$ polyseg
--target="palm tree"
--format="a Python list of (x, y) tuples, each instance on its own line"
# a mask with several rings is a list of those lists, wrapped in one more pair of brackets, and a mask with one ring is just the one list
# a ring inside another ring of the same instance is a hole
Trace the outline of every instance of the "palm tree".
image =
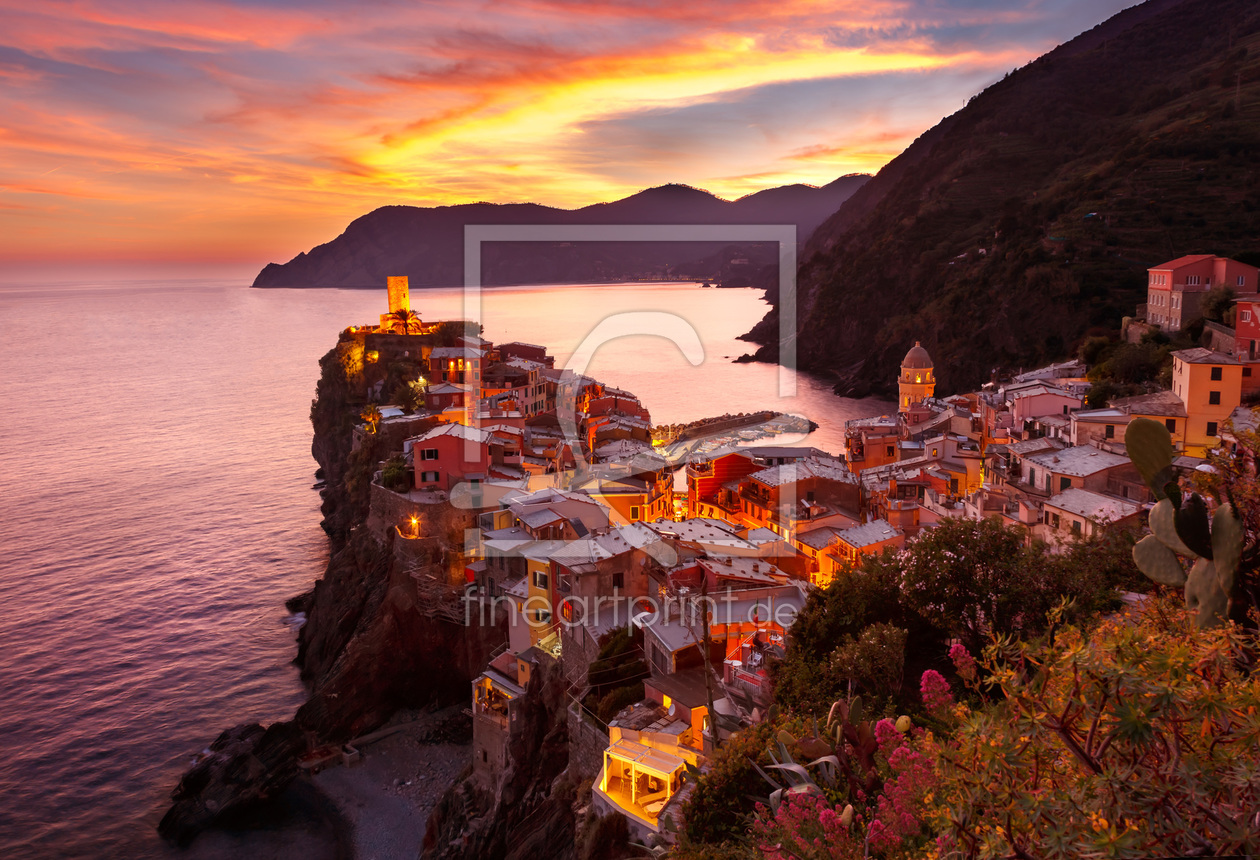
[(400, 309), (392, 312), (388, 315), (393, 333), (404, 334), (420, 333), (422, 326), (421, 318), (415, 311), (408, 309)]
[(413, 413), (420, 409), (426, 402), (427, 382), (422, 378), (407, 382), (400, 386), (395, 399), (399, 405), (409, 414)]
[(360, 418), (365, 421), (368, 434), (375, 434), (383, 417), (380, 408), (375, 404), (370, 404), (360, 412)]

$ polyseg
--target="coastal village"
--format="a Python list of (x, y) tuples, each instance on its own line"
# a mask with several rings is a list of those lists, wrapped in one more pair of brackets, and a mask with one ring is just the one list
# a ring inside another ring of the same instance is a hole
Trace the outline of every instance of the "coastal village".
[(969, 393), (937, 398), (934, 359), (921, 343), (910, 345), (898, 373), (896, 414), (847, 422), (844, 452), (765, 444), (719, 433), (739, 421), (708, 425), (718, 443), (655, 439), (650, 415), (634, 394), (558, 368), (544, 345), (487, 342), (464, 323), (430, 323), (411, 309), (406, 278), (389, 279), (389, 309), (377, 323), (345, 329), (337, 351), (371, 398), (382, 399), (399, 368), (419, 368), (419, 378), (400, 380), (417, 394), (403, 406), (368, 406), (355, 432), (356, 444), (377, 435), (390, 453), (373, 478), (368, 526), (407, 566), (435, 616), (484, 624), (506, 617), (508, 636), (470, 690), (474, 778), (491, 793), (509, 769), (519, 713), (541, 668), (559, 668), (569, 691), (569, 767), (591, 782), (595, 805), (624, 816), (634, 839), (651, 845), (671, 841), (696, 768), (703, 768), (715, 742), (764, 718), (771, 694), (768, 667), (781, 652), (807, 596), (865, 555), (899, 550), (945, 518), (990, 518), (1025, 527), (1027, 538), (1062, 548), (1107, 527), (1142, 529), (1154, 499), (1125, 450), (1125, 426), (1140, 416), (1166, 425), (1176, 449), (1175, 468), (1185, 475), (1203, 467), (1209, 449), (1235, 444), (1234, 430), (1257, 426), (1251, 403), (1260, 387), (1260, 306), (1256, 268), (1209, 255), (1183, 257), (1149, 270), (1149, 299), (1125, 325), (1126, 340), (1177, 332), (1192, 323), (1208, 290), (1225, 285), (1234, 291), (1233, 327), (1208, 323), (1200, 346), (1173, 351), (1171, 388), (1087, 408), (1088, 368), (1074, 360), (1017, 374)]

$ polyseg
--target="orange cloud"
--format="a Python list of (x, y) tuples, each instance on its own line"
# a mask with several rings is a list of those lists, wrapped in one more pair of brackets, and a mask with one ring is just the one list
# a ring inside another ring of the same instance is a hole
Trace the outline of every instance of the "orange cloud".
[[(280, 259), (332, 237), (352, 218), (377, 205), (526, 200), (570, 207), (623, 196), (647, 185), (680, 180), (730, 196), (795, 181), (819, 184), (854, 170), (874, 171), (986, 82), (1084, 28), (1054, 20), (1066, 0), (1030, 0), (985, 10), (972, 3), (838, 0), (697, 0), (688, 3), (545, 0), (343, 4), (322, 0), (293, 5), (207, 0), (91, 0), (41, 5), (0, 1), (0, 259), (39, 253), (175, 253)], [(911, 101), (895, 99), (894, 84), (910, 73), (938, 83)], [(865, 94), (837, 103), (836, 89)]]

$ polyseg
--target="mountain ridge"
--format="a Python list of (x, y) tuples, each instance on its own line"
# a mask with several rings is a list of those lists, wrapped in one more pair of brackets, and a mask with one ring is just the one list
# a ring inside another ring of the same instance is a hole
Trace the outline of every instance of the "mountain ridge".
[[(714, 224), (795, 223), (801, 242), (870, 177), (853, 173), (818, 187), (798, 184), (767, 189), (729, 201), (693, 186), (673, 183), (646, 189), (618, 200), (568, 210), (531, 203), (470, 203), (435, 207), (383, 206), (353, 220), (337, 238), (300, 253), (285, 264), (269, 263), (252, 282), (254, 287), (379, 287), (389, 275), (407, 274), (413, 287), (450, 285), (463, 283), (463, 230), (467, 224)], [(557, 243), (504, 243), (486, 248), (482, 279), (487, 284), (538, 283), (572, 280), (624, 279), (651, 274), (684, 274), (694, 269), (697, 277), (731, 276), (729, 260), (749, 256), (756, 270), (777, 261), (777, 251), (743, 245), (724, 253), (724, 243), (664, 242), (656, 243), (581, 243), (581, 247)], [(758, 271), (741, 277), (763, 281)]]

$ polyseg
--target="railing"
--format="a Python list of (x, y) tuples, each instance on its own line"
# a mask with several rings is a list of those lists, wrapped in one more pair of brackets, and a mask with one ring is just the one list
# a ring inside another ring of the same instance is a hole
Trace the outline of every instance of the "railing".
[(409, 573), (414, 582), (419, 599), (417, 609), (429, 618), (439, 618), (456, 623), (463, 623), (466, 619), (466, 611), (463, 588), (452, 585), (447, 581), (444, 569), (431, 565), (421, 566), (417, 565), (410, 568)]

